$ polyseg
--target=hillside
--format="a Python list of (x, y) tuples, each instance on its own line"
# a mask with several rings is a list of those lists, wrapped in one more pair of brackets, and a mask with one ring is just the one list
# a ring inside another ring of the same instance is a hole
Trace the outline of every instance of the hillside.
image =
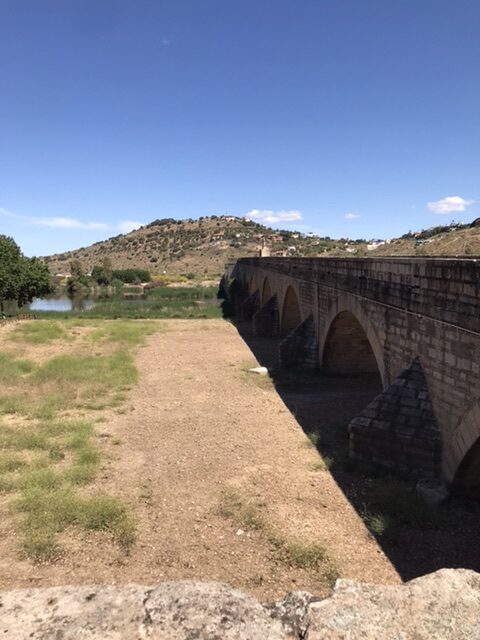
[(231, 216), (212, 216), (191, 220), (179, 220), (167, 219), (157, 220), (137, 230), (96, 243), (88, 247), (43, 258), (52, 274), (68, 272), (71, 259), (78, 259), (87, 272), (108, 257), (115, 269), (136, 268), (149, 270), (152, 274), (183, 274), (192, 273), (201, 277), (216, 276), (222, 273), (225, 263), (242, 257), (258, 255), (263, 241), (267, 244), (273, 256), (342, 256), (346, 257), (405, 256), (445, 256), (480, 255), (480, 219), (468, 224), (453, 223), (416, 232), (409, 232), (401, 237), (387, 241), (379, 246), (369, 245), (365, 240), (331, 239), (293, 231), (277, 230), (244, 219)]
[(264, 239), (274, 255), (318, 256), (325, 252), (345, 254), (345, 241), (338, 241), (290, 231), (277, 231), (254, 222), (231, 216), (213, 217), (177, 221), (172, 219), (157, 220), (137, 230), (96, 243), (88, 247), (43, 258), (53, 274), (68, 272), (70, 260), (79, 259), (85, 271), (89, 271), (108, 257), (115, 269), (138, 268), (149, 270), (153, 274), (169, 274), (192, 273), (203, 276), (215, 276), (222, 273), (226, 262), (233, 261), (241, 257), (257, 255)]
[(480, 256), (480, 218), (469, 224), (463, 224), (453, 223), (449, 225), (433, 227), (419, 232), (410, 232), (401, 237), (384, 244), (368, 253), (372, 256), (453, 256)]

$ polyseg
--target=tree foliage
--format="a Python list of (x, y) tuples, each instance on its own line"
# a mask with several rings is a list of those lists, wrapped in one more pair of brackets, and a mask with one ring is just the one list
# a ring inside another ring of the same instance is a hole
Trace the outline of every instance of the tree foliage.
[(109, 257), (105, 257), (103, 261), (101, 266), (97, 265), (93, 267), (91, 275), (94, 280), (100, 285), (109, 285), (112, 283), (113, 277), (112, 263)]
[(124, 269), (120, 270), (113, 270), (113, 278), (120, 280), (125, 283), (132, 284), (138, 284), (142, 282), (149, 282), (151, 278), (150, 279), (150, 274), (148, 271), (140, 269)]
[(76, 278), (80, 278), (84, 276), (84, 272), (82, 264), (80, 260), (78, 259), (72, 259), (74, 260), (70, 261), (70, 266), (69, 264), (71, 276)]
[(52, 291), (48, 267), (36, 258), (28, 258), (23, 255), (20, 249), (13, 239), (0, 234), (0, 310), (3, 314), (5, 301), (14, 301), (20, 306), (30, 303), (34, 297), (46, 295)]
[(70, 271), (71, 275), (68, 280), (67, 285), (67, 294), (72, 299), (84, 297), (88, 294), (92, 280), (84, 272), (83, 266), (80, 260), (75, 259), (70, 262)]

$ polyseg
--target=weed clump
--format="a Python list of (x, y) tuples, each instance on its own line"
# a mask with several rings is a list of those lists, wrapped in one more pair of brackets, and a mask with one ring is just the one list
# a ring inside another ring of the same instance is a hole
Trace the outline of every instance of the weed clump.
[(440, 506), (426, 504), (412, 489), (408, 484), (400, 480), (389, 477), (383, 478), (377, 478), (372, 482), (369, 493), (368, 504), (364, 505), (361, 516), (371, 534), (377, 537), (395, 538), (401, 529), (413, 527), (421, 529), (436, 528), (450, 525), (452, 514)]
[(307, 441), (305, 441), (305, 446), (308, 448), (317, 448), (317, 445), (318, 447), (320, 440), (320, 436), (316, 433), (312, 432), (307, 434)]
[(338, 577), (338, 573), (325, 548), (318, 544), (290, 540), (280, 535), (266, 520), (260, 509), (262, 503), (256, 502), (244, 495), (240, 490), (230, 487), (223, 491), (215, 511), (216, 515), (232, 520), (236, 526), (240, 526), (250, 530), (257, 531), (268, 543), (275, 552), (278, 559), (292, 567), (309, 570), (314, 570), (323, 581), (331, 586)]
[(327, 556), (325, 549), (321, 546), (316, 544), (292, 543), (285, 543), (283, 546), (284, 551), (289, 562), (293, 567), (302, 568), (317, 568), (321, 562), (325, 561)]
[(89, 336), (92, 342), (96, 342), (105, 341), (118, 343), (126, 345), (138, 345), (143, 344), (146, 336), (151, 334), (160, 330), (165, 330), (164, 327), (160, 327), (152, 323), (144, 322), (136, 322), (116, 320), (117, 321), (106, 321)]
[(251, 529), (259, 530), (264, 527), (264, 522), (257, 506), (251, 501), (245, 499), (241, 492), (233, 488), (227, 488), (222, 492), (220, 500), (215, 513), (221, 517), (233, 519), (238, 525)]

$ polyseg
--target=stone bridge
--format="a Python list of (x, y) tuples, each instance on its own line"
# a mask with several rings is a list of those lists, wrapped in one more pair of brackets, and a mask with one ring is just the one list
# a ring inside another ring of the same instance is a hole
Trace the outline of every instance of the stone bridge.
[(383, 390), (349, 425), (351, 455), (411, 479), (435, 478), (444, 480), (455, 489), (480, 496), (480, 259), (377, 258), (354, 259), (326, 258), (244, 258), (229, 267), (223, 282), (227, 283), (238, 315), (252, 321), (254, 334), (261, 336), (280, 336), (279, 357), (282, 365), (320, 368), (340, 376), (379, 374)]

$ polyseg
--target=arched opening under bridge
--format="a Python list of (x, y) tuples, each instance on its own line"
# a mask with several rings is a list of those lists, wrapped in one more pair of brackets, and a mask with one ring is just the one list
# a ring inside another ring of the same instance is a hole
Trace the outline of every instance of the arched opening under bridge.
[(285, 337), (299, 325), (302, 320), (298, 298), (293, 287), (289, 286), (286, 292), (282, 309), (280, 333), (281, 337)]
[(323, 367), (332, 373), (347, 374), (355, 374), (364, 373), (380, 375), (378, 364), (370, 342), (364, 329), (354, 314), (349, 311), (342, 311), (333, 320), (329, 329), (323, 353)]
[(272, 294), (269, 279), (266, 277), (264, 280), (263, 284), (261, 300), (262, 305), (266, 303), (272, 296)]
[(480, 436), (469, 449), (458, 468), (452, 485), (455, 492), (476, 499), (480, 499)]

